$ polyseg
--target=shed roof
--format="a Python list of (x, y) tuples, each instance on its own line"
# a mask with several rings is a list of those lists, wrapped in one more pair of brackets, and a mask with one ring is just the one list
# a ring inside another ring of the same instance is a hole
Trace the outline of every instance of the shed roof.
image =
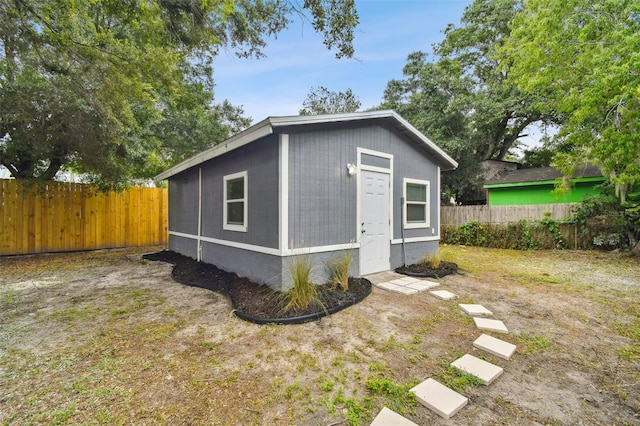
[(269, 117), (209, 149), (197, 154), (156, 176), (155, 180), (164, 180), (192, 167), (248, 144), (273, 133), (278, 129), (290, 127), (309, 125), (317, 125), (335, 123), (362, 122), (368, 120), (379, 122), (390, 126), (407, 137), (414, 142), (425, 152), (432, 156), (436, 162), (444, 170), (451, 170), (456, 168), (458, 164), (439, 147), (394, 111), (388, 110), (378, 111), (304, 116), (289, 116)]
[[(486, 182), (484, 188), (492, 188), (510, 186), (553, 183), (558, 179), (563, 177), (562, 172), (554, 167), (542, 167), (536, 168), (512, 170), (502, 171), (494, 177)], [(572, 180), (604, 180), (603, 174), (597, 166), (587, 164), (577, 167), (574, 173), (571, 177)]]

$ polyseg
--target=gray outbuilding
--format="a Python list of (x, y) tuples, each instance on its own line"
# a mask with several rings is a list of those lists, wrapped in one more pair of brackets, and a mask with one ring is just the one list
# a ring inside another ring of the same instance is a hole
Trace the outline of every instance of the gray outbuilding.
[(158, 175), (156, 180), (169, 180), (169, 249), (280, 290), (290, 287), (289, 267), (294, 256), (310, 256), (314, 264), (314, 282), (323, 283), (328, 278), (327, 261), (349, 250), (354, 254), (349, 274), (357, 277), (414, 263), (427, 253), (437, 251), (440, 237), (440, 171), (457, 168), (457, 163), (435, 144), (392, 110), (370, 112), (307, 116), (269, 117), (210, 149), (198, 154)]

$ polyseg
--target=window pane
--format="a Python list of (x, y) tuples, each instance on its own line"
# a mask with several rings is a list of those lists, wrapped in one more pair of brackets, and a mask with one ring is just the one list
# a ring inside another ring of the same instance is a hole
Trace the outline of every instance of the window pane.
[(407, 192), (406, 190), (407, 197), (407, 201), (417, 201), (426, 202), (426, 185), (407, 183)]
[(426, 205), (416, 204), (407, 204), (407, 222), (426, 222)]
[(227, 204), (227, 223), (235, 225), (244, 225), (244, 202), (231, 202)]
[(227, 180), (227, 200), (241, 199), (245, 198), (244, 197), (244, 178), (242, 177), (237, 179)]

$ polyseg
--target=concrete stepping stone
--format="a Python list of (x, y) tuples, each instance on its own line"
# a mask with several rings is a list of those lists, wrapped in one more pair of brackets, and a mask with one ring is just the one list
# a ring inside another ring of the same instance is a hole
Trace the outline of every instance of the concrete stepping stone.
[(487, 330), (508, 334), (508, 330), (502, 321), (498, 320), (478, 317), (472, 317), (478, 329)]
[(439, 284), (434, 282), (428, 281), (419, 280), (419, 281), (413, 283), (407, 284), (407, 287), (415, 289), (419, 291), (422, 291), (431, 289), (435, 287), (439, 286)]
[(404, 417), (397, 413), (391, 410), (386, 407), (383, 407), (379, 414), (376, 416), (370, 426), (418, 426), (417, 424)]
[(449, 300), (453, 299), (457, 297), (457, 295), (446, 290), (437, 290), (433, 291), (430, 291), (431, 294), (436, 297), (443, 300)]
[(402, 285), (394, 284), (391, 282), (386, 282), (378, 284), (377, 285), (378, 287), (397, 293), (408, 295), (418, 293), (418, 290), (405, 286), (407, 285)]
[(494, 314), (489, 310), (483, 306), (479, 304), (459, 304), (459, 307), (467, 314), (471, 316), (489, 316)]
[(412, 277), (402, 277), (404, 278), (400, 278), (389, 281), (390, 283), (398, 285), (405, 285), (420, 281), (419, 279)]
[(411, 389), (410, 392), (414, 393), (419, 402), (442, 417), (448, 419), (454, 415), (468, 403), (468, 398), (452, 390), (433, 379), (430, 378)]
[(483, 334), (473, 342), (473, 346), (477, 348), (485, 351), (497, 357), (507, 360), (512, 356), (516, 349), (516, 345), (511, 344), (500, 339), (495, 338), (486, 334)]
[(469, 354), (465, 354), (465, 355), (451, 363), (450, 365), (462, 371), (477, 377), (483, 384), (488, 385), (490, 384), (503, 373), (503, 368), (495, 365)]

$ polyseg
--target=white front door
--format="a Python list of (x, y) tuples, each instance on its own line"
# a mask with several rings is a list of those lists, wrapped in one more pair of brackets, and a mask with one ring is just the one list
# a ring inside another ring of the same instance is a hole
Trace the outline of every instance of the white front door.
[(390, 174), (362, 170), (360, 194), (361, 201), (360, 236), (360, 274), (363, 275), (390, 270)]

